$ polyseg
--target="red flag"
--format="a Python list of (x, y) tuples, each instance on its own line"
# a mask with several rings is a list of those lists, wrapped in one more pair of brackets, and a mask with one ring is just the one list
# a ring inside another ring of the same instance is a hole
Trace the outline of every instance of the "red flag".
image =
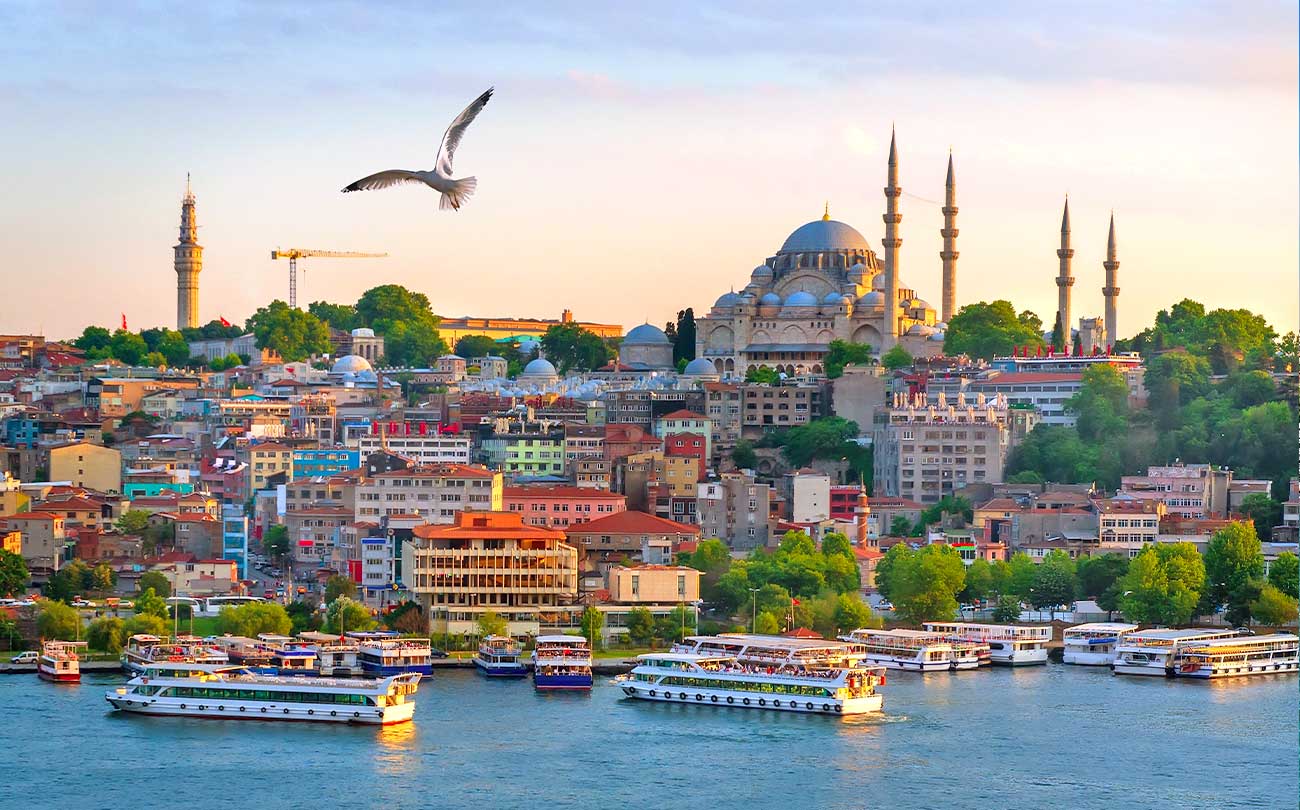
[(792, 606), (798, 606), (801, 604), (799, 599), (795, 598), (792, 598)]
[(225, 327), (229, 327), (233, 325), (227, 320), (223, 317), (219, 316), (219, 320), (221, 325)]
[(121, 328), (124, 332), (128, 330), (127, 318), (123, 312), (121, 315)]

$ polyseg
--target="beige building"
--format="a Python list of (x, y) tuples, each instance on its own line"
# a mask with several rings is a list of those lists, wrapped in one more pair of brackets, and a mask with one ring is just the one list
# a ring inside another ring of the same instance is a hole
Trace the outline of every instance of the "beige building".
[(1098, 512), (1098, 535), (1101, 553), (1116, 551), (1134, 558), (1146, 545), (1155, 543), (1160, 532), (1160, 520), (1166, 513), (1165, 504), (1159, 501), (1114, 498), (1095, 501)]
[(441, 317), (438, 324), (439, 335), (450, 345), (455, 345), (463, 336), (482, 335), (495, 339), (518, 337), (541, 338), (552, 325), (571, 324), (594, 333), (603, 338), (619, 338), (623, 334), (621, 325), (614, 325), (575, 321), (570, 310), (564, 309), (560, 319), (482, 318), (471, 317), (453, 318)]
[(711, 441), (714, 454), (719, 458), (729, 456), (741, 437), (742, 425), (742, 410), (740, 385), (736, 383), (714, 382), (703, 382), (702, 387), (705, 394), (705, 413), (709, 418), (711, 426)]
[(641, 565), (636, 567), (614, 566), (608, 570), (606, 577), (609, 601), (622, 604), (650, 603), (667, 604), (675, 603), (690, 604), (699, 600), (700, 571), (686, 566), (658, 565)]
[(501, 473), (477, 466), (453, 464), (438, 464), (375, 474), (357, 489), (354, 520), (378, 523), (384, 515), (418, 515), (430, 524), (447, 524), (453, 522), (456, 513), (465, 510), (497, 512), (503, 509), (503, 486)]
[(50, 447), (48, 453), (49, 460), (48, 465), (49, 479), (53, 481), (69, 481), (75, 486), (109, 494), (120, 494), (122, 481), (122, 464), (121, 453), (115, 449), (83, 442)]
[(771, 513), (770, 503), (772, 494), (769, 485), (759, 483), (751, 476), (740, 473), (723, 474), (719, 481), (697, 484), (697, 512), (702, 538), (721, 538), (732, 550), (749, 550), (766, 546), (771, 540), (774, 522)]
[(699, 475), (699, 467), (696, 459), (686, 456), (666, 456), (660, 451), (630, 454), (618, 464), (618, 487), (627, 498), (627, 508), (647, 512), (653, 511), (651, 500), (652, 492), (669, 497), (690, 497), (695, 493)]
[(33, 572), (42, 571), (51, 573), (58, 570), (62, 563), (63, 549), (67, 540), (63, 516), (39, 512), (30, 512), (0, 517), (0, 523), (7, 527), (8, 532), (18, 531), (21, 535), (21, 552), (27, 565)]
[(822, 388), (821, 384), (793, 383), (773, 386), (757, 383), (741, 384), (742, 412), (742, 433), (749, 438), (756, 438), (771, 429), (804, 425), (822, 413)]
[(542, 627), (566, 623), (577, 596), (578, 554), (559, 530), (525, 524), (519, 514), (479, 511), (457, 513), (454, 525), (414, 527), (412, 541), (403, 547), (404, 583), (423, 606), (433, 633), (478, 634), (477, 619), (488, 610), (505, 617), (509, 635), (537, 635)]
[(270, 479), (281, 474), (287, 483), (293, 476), (293, 448), (276, 443), (262, 443), (246, 447), (250, 493), (268, 489), (272, 484)]

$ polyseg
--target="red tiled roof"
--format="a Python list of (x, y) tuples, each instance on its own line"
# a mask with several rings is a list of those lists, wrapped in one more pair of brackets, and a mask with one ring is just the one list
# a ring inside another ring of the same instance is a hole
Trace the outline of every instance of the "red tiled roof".
[(449, 463), (429, 465), (402, 470), (381, 473), (377, 473), (371, 478), (413, 478), (436, 477), (487, 478), (492, 478), (497, 474), (484, 467)]
[(626, 501), (626, 495), (588, 487), (580, 487), (565, 485), (543, 485), (533, 486), (520, 485), (503, 487), (503, 498), (572, 498), (586, 500), (613, 500)]
[(994, 387), (1006, 385), (1081, 382), (1082, 374), (1078, 373), (1018, 372), (1007, 372), (986, 379), (971, 381), (970, 386), (971, 390), (986, 387)]
[[(456, 523), (451, 525), (423, 525), (412, 528), (414, 536), (424, 539), (471, 539), (475, 538), (550, 539), (562, 541), (566, 539), (565, 531), (526, 524), (521, 514), (508, 512), (474, 512), (466, 511), (455, 514)], [(486, 525), (477, 525), (480, 521)]]
[(983, 504), (975, 507), (975, 511), (1022, 511), (1024, 508), (1013, 499), (1007, 498), (995, 498)]
[[(687, 534), (698, 537), (701, 531), (700, 527), (677, 522), (639, 511), (623, 511), (592, 520), (570, 525), (567, 530), (569, 534)], [(689, 541), (683, 541), (682, 546)]]
[(657, 420), (672, 419), (677, 419), (706, 420), (707, 416), (685, 409), (682, 409), (657, 417)]
[(0, 516), (0, 520), (14, 520), (18, 519), (27, 520), (50, 520), (63, 519), (64, 515), (59, 515), (42, 512), (26, 512), (2, 516)]

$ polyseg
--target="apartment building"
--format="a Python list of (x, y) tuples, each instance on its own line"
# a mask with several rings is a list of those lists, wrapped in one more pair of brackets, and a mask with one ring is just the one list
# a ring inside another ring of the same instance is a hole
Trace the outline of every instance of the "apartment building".
[(572, 524), (589, 521), (624, 511), (626, 507), (626, 498), (623, 494), (587, 487), (547, 485), (504, 486), (502, 499), (504, 511), (521, 515), (526, 525), (566, 528)]
[(502, 511), (502, 474), (477, 466), (450, 464), (437, 464), (375, 474), (358, 487), (354, 517), (356, 521), (379, 523), (382, 517), (397, 515), (417, 515), (432, 525), (452, 523), (457, 512), (464, 510)]
[(697, 484), (697, 513), (702, 537), (722, 539), (732, 550), (748, 550), (765, 547), (771, 542), (775, 522), (770, 510), (771, 488), (766, 484), (758, 483), (752, 476), (741, 473), (725, 473), (718, 481)]

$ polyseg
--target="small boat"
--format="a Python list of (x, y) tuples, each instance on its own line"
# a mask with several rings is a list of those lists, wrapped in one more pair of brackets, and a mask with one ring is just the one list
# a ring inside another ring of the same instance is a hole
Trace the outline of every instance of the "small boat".
[(364, 674), (359, 659), (359, 645), (353, 640), (343, 636), (313, 631), (306, 631), (299, 634), (299, 640), (308, 648), (314, 651), (318, 659), (317, 667), (320, 675), (330, 677), (355, 677)]
[(527, 672), (525, 665), (520, 661), (521, 649), (514, 639), (504, 636), (489, 635), (483, 639), (473, 660), (477, 669), (488, 677), (516, 678), (525, 676)]
[(313, 676), (318, 674), (316, 651), (309, 646), (290, 637), (273, 634), (259, 634), (258, 638), (271, 657), (270, 664), (278, 675), (295, 676)]
[(1052, 640), (1053, 628), (1049, 625), (1005, 625), (962, 622), (927, 622), (923, 625), (927, 631), (944, 635), (957, 642), (971, 642), (988, 645), (991, 663), (1015, 666), (1032, 665), (1045, 665), (1048, 659), (1047, 644)]
[(44, 680), (61, 683), (79, 683), (81, 679), (78, 651), (86, 649), (87, 642), (48, 641), (43, 643), (42, 650), (37, 663), (37, 675)]
[(799, 664), (760, 665), (743, 663), (732, 655), (669, 652), (638, 655), (638, 664), (619, 686), (627, 697), (644, 700), (828, 715), (854, 715), (881, 711), (884, 699), (875, 689), (886, 682), (885, 667), (854, 664), (843, 666), (806, 666)]
[(1080, 624), (1063, 629), (1063, 663), (1070, 664), (1092, 666), (1108, 666), (1114, 664), (1117, 646), (1123, 642), (1126, 635), (1137, 630), (1139, 625), (1123, 623), (1100, 622)]
[(129, 674), (139, 674), (150, 664), (163, 662), (170, 663), (192, 663), (229, 664), (229, 657), (224, 651), (193, 636), (178, 636), (174, 639), (164, 639), (148, 634), (137, 634), (129, 638), (120, 659), (123, 667)]
[(532, 657), (534, 688), (540, 690), (590, 690), (593, 684), (591, 648), (586, 638), (580, 636), (558, 635), (538, 636)]
[(979, 668), (980, 663), (979, 644), (956, 640), (939, 633), (902, 629), (892, 630), (861, 628), (839, 639), (860, 647), (867, 662), (893, 669), (922, 672), (946, 672)]
[(1236, 630), (1202, 627), (1179, 629), (1160, 628), (1129, 633), (1117, 646), (1112, 670), (1114, 674), (1172, 677), (1176, 674), (1175, 669), (1176, 658), (1181, 648), (1219, 639), (1235, 639), (1238, 635)]
[(414, 673), (426, 676), (432, 676), (432, 654), (430, 640), (423, 638), (402, 638), (398, 633), (390, 631), (363, 631), (346, 633), (348, 638), (355, 639), (358, 645), (358, 658), (365, 674), (374, 677), (381, 677), (395, 674)]
[(413, 673), (390, 676), (379, 680), (257, 675), (244, 668), (230, 667), (184, 673), (150, 666), (126, 684), (106, 693), (105, 698), (115, 710), (136, 714), (246, 720), (284, 720), (376, 725), (389, 725), (408, 722), (412, 719), (419, 676)]
[(1266, 635), (1218, 639), (1190, 643), (1176, 651), (1173, 670), (1176, 678), (1211, 679), (1269, 674), (1294, 673), (1300, 670), (1300, 638), (1290, 632)]

